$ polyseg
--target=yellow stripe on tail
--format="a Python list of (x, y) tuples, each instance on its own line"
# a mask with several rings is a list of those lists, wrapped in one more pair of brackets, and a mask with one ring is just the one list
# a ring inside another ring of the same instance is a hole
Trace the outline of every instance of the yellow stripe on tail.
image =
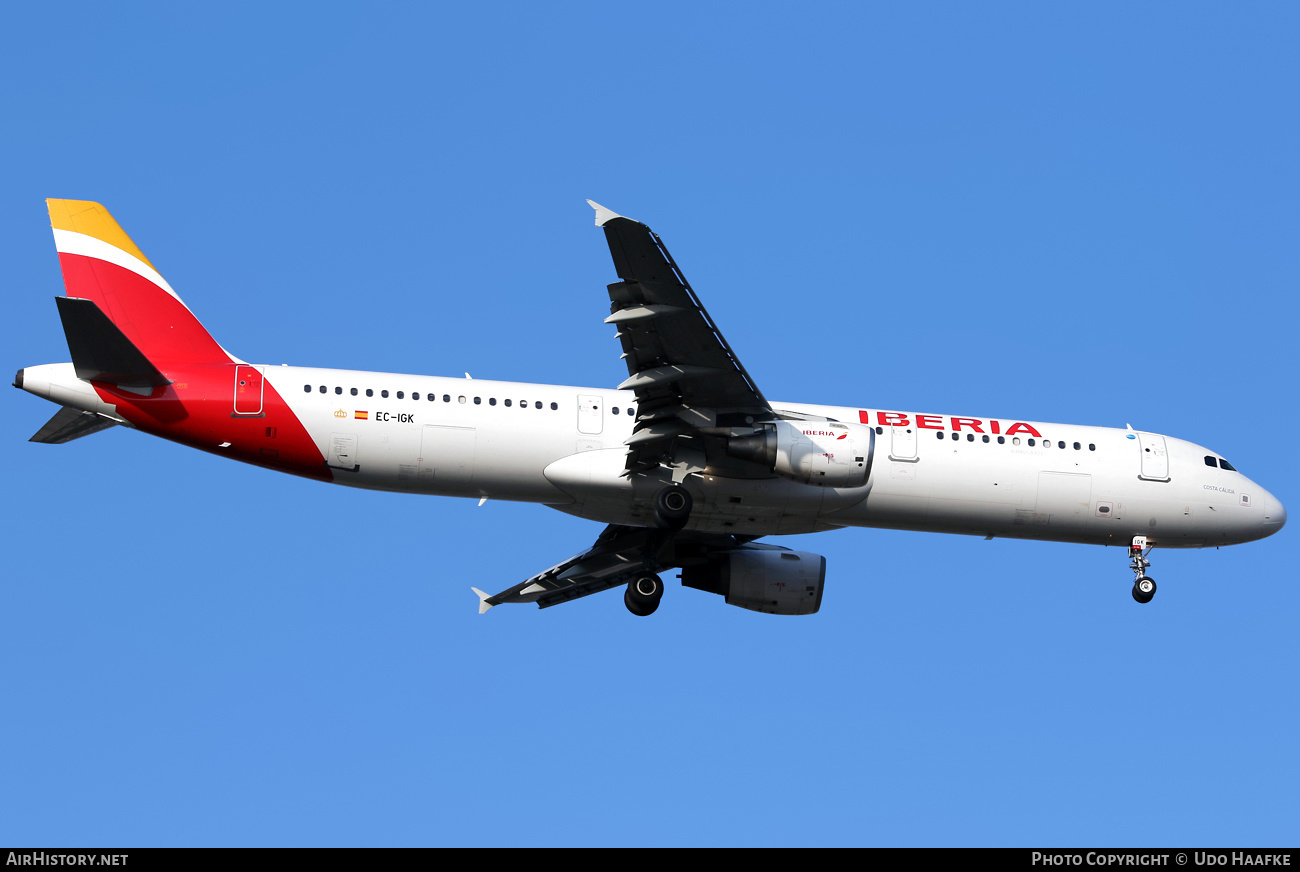
[(56, 229), (72, 231), (93, 237), (129, 253), (156, 270), (153, 265), (118, 224), (105, 207), (97, 202), (60, 199), (46, 199), (52, 227)]

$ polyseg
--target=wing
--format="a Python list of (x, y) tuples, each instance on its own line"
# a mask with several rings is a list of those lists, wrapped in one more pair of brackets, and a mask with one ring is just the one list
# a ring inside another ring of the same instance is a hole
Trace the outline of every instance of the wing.
[(479, 613), (504, 603), (537, 603), (539, 608), (545, 608), (626, 584), (642, 572), (661, 573), (701, 557), (710, 550), (734, 548), (749, 541), (751, 537), (667, 531), (663, 529), (610, 525), (600, 535), (592, 547), (494, 596), (472, 587), (480, 601)]
[(618, 215), (588, 200), (596, 211), (596, 225), (603, 228), (620, 281), (608, 286), (612, 313), (605, 321), (616, 326), (630, 375), (618, 388), (634, 390), (638, 403), (637, 425), (629, 441), (628, 470), (634, 473), (673, 463), (683, 447), (701, 449), (710, 469), (736, 475), (761, 474), (725, 454), (725, 428), (772, 420), (777, 417), (696, 296), (659, 237), (643, 224)]

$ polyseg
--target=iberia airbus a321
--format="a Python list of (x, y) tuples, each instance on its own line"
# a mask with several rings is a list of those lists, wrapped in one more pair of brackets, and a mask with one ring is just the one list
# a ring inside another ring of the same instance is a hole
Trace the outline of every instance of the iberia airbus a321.
[(1135, 579), (1132, 596), (1149, 603), (1157, 587), (1146, 574), (1151, 547), (1196, 548), (1246, 543), (1280, 531), (1287, 518), (1283, 504), (1214, 451), (1180, 439), (1144, 431), (1019, 420), (769, 401), (750, 377), (657, 235), (646, 226), (593, 204), (620, 279), (609, 286), (610, 316), (629, 375), (616, 389), (605, 389), (244, 363), (219, 345), (103, 206), (88, 201), (47, 201), (67, 295), (56, 299), (72, 361), (19, 369), (14, 385), (62, 407), (31, 441), (60, 444), (118, 424), (261, 467), (353, 487), (434, 495), (534, 502), (608, 525), (589, 549), (492, 596), (475, 589), (482, 612), (497, 604), (533, 602), (544, 608), (618, 586), (636, 616), (655, 612), (664, 589), (659, 574), (679, 567), (682, 585), (722, 595), (729, 604), (772, 614), (812, 614), (821, 606), (826, 558), (755, 541), (766, 536), (865, 526), (1126, 547)]

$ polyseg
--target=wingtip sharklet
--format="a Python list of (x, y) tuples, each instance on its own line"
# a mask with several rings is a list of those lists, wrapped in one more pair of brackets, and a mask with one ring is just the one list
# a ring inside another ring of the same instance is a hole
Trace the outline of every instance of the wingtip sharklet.
[(479, 614), (483, 614), (494, 606), (486, 601), (492, 596), (479, 589), (471, 586), (471, 590), (479, 597)]
[(585, 200), (595, 211), (595, 226), (599, 227), (603, 227), (605, 223), (615, 218), (620, 218), (625, 217), (606, 208), (590, 199)]

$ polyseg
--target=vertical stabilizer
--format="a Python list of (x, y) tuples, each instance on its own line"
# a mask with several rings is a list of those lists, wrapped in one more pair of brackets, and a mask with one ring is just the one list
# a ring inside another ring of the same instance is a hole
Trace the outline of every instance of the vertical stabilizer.
[(49, 199), (47, 203), (68, 297), (91, 300), (141, 353), (165, 372), (168, 364), (226, 364), (236, 361), (217, 343), (102, 204), (88, 201)]

